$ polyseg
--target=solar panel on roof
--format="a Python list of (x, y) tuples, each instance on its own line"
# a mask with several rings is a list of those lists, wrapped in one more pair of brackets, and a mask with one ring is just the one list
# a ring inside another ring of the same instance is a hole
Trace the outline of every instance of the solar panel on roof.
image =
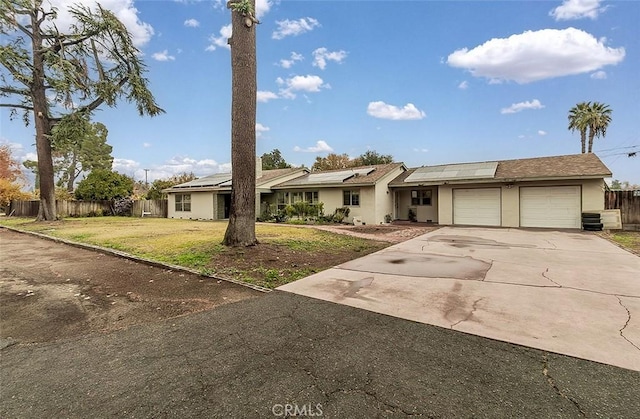
[(365, 168), (363, 169), (352, 169), (333, 172), (321, 173), (314, 173), (310, 174), (306, 180), (307, 183), (335, 183), (342, 182), (355, 176), (365, 176), (369, 174), (375, 170), (374, 168)]
[(377, 169), (370, 167), (369, 168), (355, 169), (350, 169), (331, 172), (310, 173), (309, 175), (296, 179), (287, 182), (287, 185), (321, 184), (330, 184), (341, 183), (356, 176), (366, 176)]
[(423, 182), (449, 180), (484, 179), (491, 179), (495, 177), (495, 173), (499, 162), (486, 162), (484, 163), (468, 163), (429, 167), (422, 167), (417, 169), (403, 181), (406, 182)]
[(222, 184), (231, 180), (231, 173), (221, 173), (217, 174), (211, 175), (197, 179), (175, 186), (175, 188), (200, 187), (218, 186)]

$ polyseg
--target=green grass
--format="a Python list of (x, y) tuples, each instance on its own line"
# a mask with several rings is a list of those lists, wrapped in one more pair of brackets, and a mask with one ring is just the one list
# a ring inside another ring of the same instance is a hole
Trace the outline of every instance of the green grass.
[(615, 232), (611, 232), (608, 236), (611, 240), (624, 247), (640, 255), (640, 232), (636, 231), (617, 231)]
[(144, 258), (195, 269), (204, 274), (216, 274), (270, 287), (275, 287), (301, 278), (328, 267), (321, 265), (322, 256), (344, 254), (345, 261), (381, 249), (386, 244), (309, 228), (272, 224), (257, 224), (256, 235), (260, 243), (270, 244), (299, 253), (304, 262), (296, 266), (260, 266), (252, 262), (250, 250), (236, 252), (230, 262), (215, 264), (217, 256), (229, 258), (228, 248), (221, 244), (227, 226), (227, 222), (148, 218), (110, 217), (73, 218), (52, 222), (35, 222), (30, 218), (0, 218), (0, 224), (22, 230), (42, 233), (46, 235), (123, 251)]

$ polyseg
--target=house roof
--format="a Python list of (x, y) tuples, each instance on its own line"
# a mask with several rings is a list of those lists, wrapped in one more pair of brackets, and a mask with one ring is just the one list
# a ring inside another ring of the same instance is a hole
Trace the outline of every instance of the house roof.
[(314, 186), (331, 187), (349, 185), (351, 186), (356, 185), (364, 186), (376, 184), (383, 177), (399, 167), (404, 167), (404, 163), (388, 163), (390, 164), (373, 165), (350, 168), (312, 172), (306, 174), (297, 178), (280, 183), (273, 187), (278, 189), (287, 188), (294, 188)]
[[(231, 186), (232, 177), (231, 173), (217, 173), (174, 186), (163, 191), (171, 193), (173, 192), (196, 191), (229, 190)], [(263, 170), (261, 176), (256, 179), (256, 188), (269, 182), (293, 173), (299, 171), (302, 173), (307, 171), (307, 169), (301, 168), (288, 168), (284, 169)]]
[[(416, 176), (425, 168), (413, 168), (401, 174), (390, 183), (389, 187), (395, 187), (419, 184), (430, 184), (434, 185), (452, 182), (468, 183), (473, 182), (500, 182), (522, 180), (544, 180), (574, 178), (602, 178), (611, 176), (611, 172), (594, 153), (508, 160), (478, 163), (465, 163), (457, 165), (428, 166), (426, 172), (447, 173), (454, 173), (454, 176), (433, 178)], [(486, 171), (478, 177), (478, 172), (465, 170), (465, 166), (478, 164), (490, 167), (497, 163), (495, 172)]]
[(293, 173), (297, 171), (308, 172), (308, 169), (302, 168), (287, 168), (283, 169), (262, 170), (262, 176), (256, 179), (257, 186), (261, 185), (276, 179)]

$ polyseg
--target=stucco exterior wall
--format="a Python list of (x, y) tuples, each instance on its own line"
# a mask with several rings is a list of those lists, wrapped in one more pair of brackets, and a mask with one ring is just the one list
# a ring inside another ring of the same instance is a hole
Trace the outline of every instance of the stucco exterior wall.
[(453, 224), (453, 196), (452, 187), (449, 185), (442, 185), (438, 187), (438, 207), (438, 223), (442, 225), (449, 225)]
[[(410, 207), (416, 211), (416, 221), (421, 222), (428, 222), (439, 223), (438, 207), (438, 188), (434, 186), (432, 187), (421, 187), (409, 188), (405, 190), (400, 190), (396, 192), (397, 196), (396, 197), (398, 203), (397, 208), (396, 219), (401, 220), (409, 220), (408, 212)], [(411, 205), (411, 190), (431, 190), (431, 205)]]
[(502, 226), (507, 227), (519, 227), (520, 223), (519, 203), (520, 199), (519, 191), (519, 187), (508, 187), (503, 185), (501, 188), (501, 218)]
[(351, 212), (345, 222), (353, 222), (354, 217), (361, 219), (364, 223), (371, 224), (376, 223), (376, 218), (375, 192), (373, 187), (360, 187), (356, 186), (350, 187), (327, 189), (319, 189), (318, 200), (324, 204), (324, 210), (325, 214), (332, 214), (336, 208), (343, 208), (343, 190), (358, 190), (360, 194), (360, 205), (356, 206), (348, 206)]
[(323, 203), (323, 209), (325, 214), (333, 214), (336, 208), (339, 208), (343, 206), (343, 195), (341, 190), (320, 189), (318, 195), (318, 201)]
[[(604, 210), (604, 179), (587, 179), (585, 180), (568, 180), (546, 181), (518, 182), (510, 186), (506, 185), (500, 185), (501, 189), (501, 225), (504, 227), (520, 227), (520, 187), (565, 186), (572, 186), (577, 185), (581, 186), (581, 202), (582, 212), (597, 211)], [(499, 185), (487, 183), (489, 184), (476, 184), (444, 185), (438, 186), (438, 210), (439, 224), (446, 225), (453, 225), (453, 195), (452, 190), (455, 188), (478, 188), (495, 187)]]
[(387, 174), (378, 181), (375, 187), (374, 194), (374, 201), (375, 213), (371, 223), (379, 224), (385, 222), (385, 217), (388, 213), (392, 218), (394, 217), (393, 198), (393, 192), (388, 187), (389, 182), (405, 171), (404, 166), (399, 166)]
[(214, 201), (212, 192), (185, 192), (191, 195), (191, 211), (187, 212), (175, 211), (175, 194), (169, 194), (168, 199), (168, 218), (193, 219), (213, 219), (214, 213), (214, 209), (213, 207)]
[(376, 209), (375, 205), (376, 203), (375, 188), (372, 186), (369, 187), (349, 188), (344, 188), (354, 190), (359, 189), (360, 193), (360, 206), (348, 206), (351, 208), (349, 220), (352, 222), (354, 217), (358, 217), (363, 223), (370, 224), (378, 224), (376, 221)]
[(605, 187), (605, 183), (603, 179), (597, 179), (595, 180), (583, 181), (582, 186), (582, 212), (604, 211), (605, 207), (604, 196)]

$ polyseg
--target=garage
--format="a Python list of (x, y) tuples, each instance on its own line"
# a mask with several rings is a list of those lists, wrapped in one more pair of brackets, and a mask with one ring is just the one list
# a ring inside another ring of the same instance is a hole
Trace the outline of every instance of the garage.
[(500, 188), (470, 188), (466, 189), (453, 189), (453, 220), (454, 224), (466, 225), (501, 226), (501, 192)]
[(580, 228), (581, 206), (581, 190), (580, 186), (556, 186), (552, 187), (520, 187), (520, 227), (526, 227), (559, 228)]

